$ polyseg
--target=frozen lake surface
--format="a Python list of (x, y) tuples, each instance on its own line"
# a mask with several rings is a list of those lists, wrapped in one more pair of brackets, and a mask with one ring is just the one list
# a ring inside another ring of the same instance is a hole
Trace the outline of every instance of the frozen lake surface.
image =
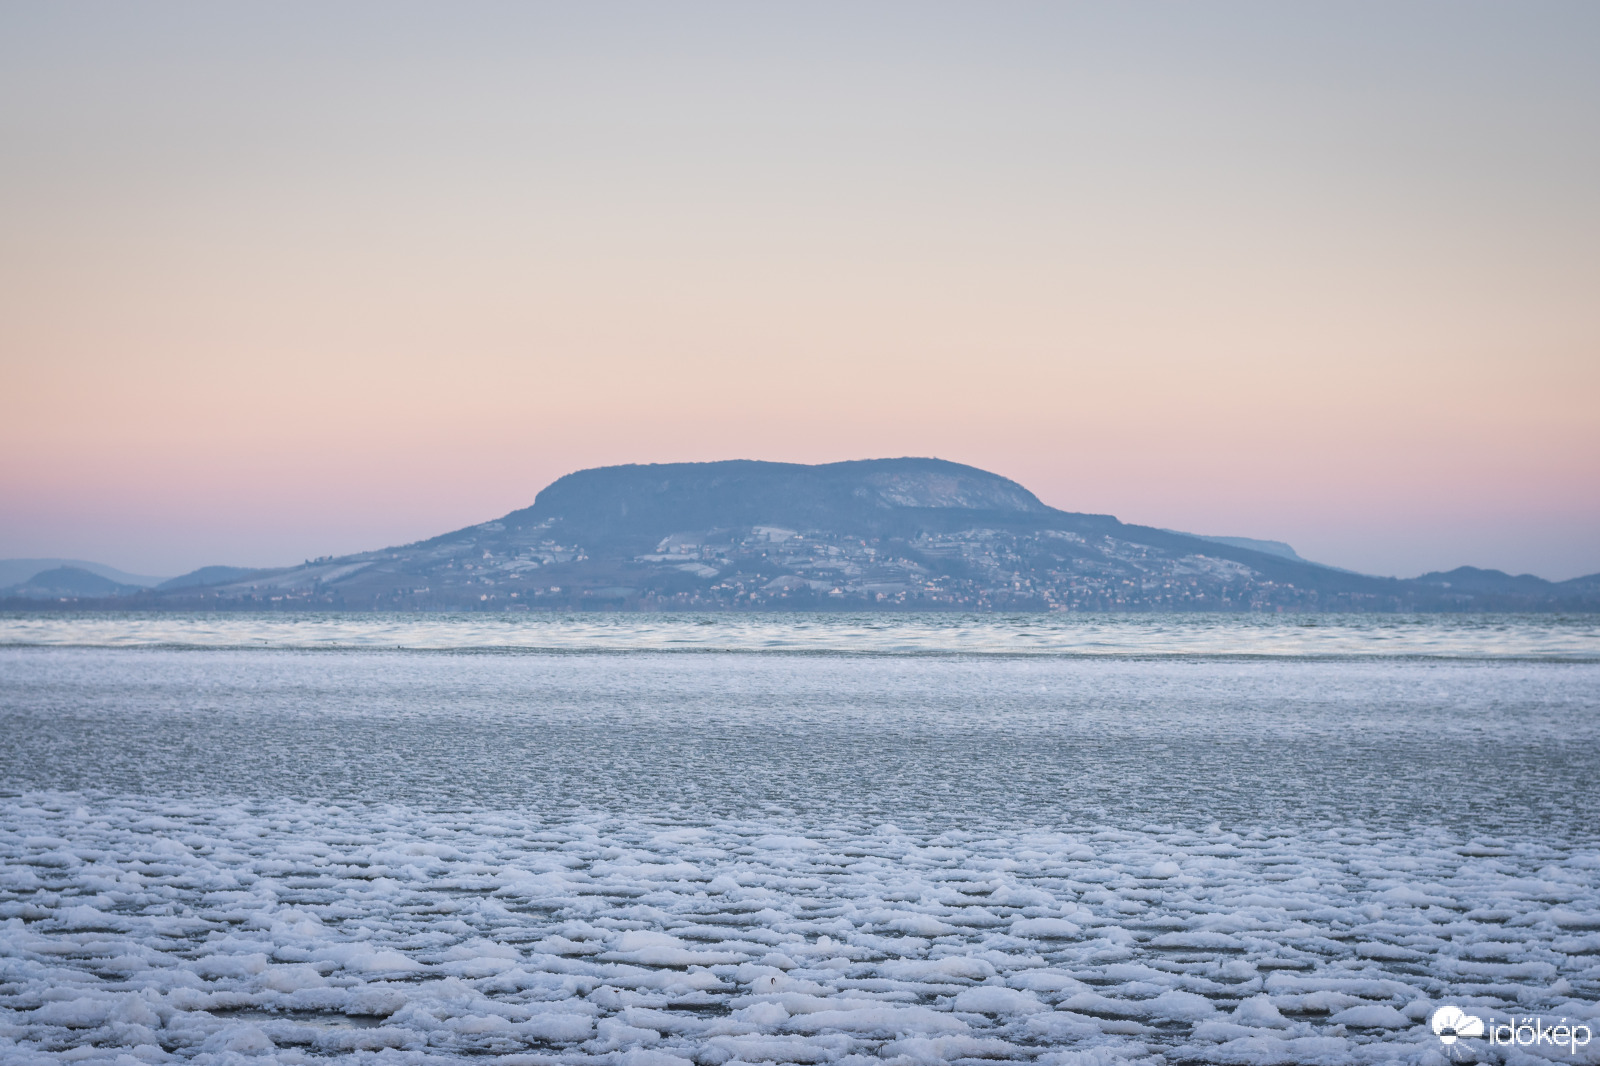
[(1600, 660), (1600, 615), (1299, 615), (891, 614), (685, 614), (593, 613), (570, 615), (535, 613), (466, 614), (283, 614), (46, 614), (0, 616), (0, 645), (129, 647), (474, 650), (837, 652), (852, 654), (1011, 654), (1103, 656), (1429, 657), (1477, 659)]
[[(1600, 658), (1594, 619), (514, 619), (31, 616), (0, 622), (0, 1062), (478, 1061), (663, 1066), (743, 1062), (1338, 1063), (1519, 1060), (1476, 1039), (1446, 1049), (1425, 1024), (1436, 1006), (1600, 1024)], [(1559, 1062), (1600, 1062), (1597, 1045), (1544, 1056)]]

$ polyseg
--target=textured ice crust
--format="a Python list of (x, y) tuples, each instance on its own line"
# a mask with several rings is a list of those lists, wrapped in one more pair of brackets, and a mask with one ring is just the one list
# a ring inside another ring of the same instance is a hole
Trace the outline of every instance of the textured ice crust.
[[(1296, 1063), (1443, 1062), (1441, 1046), (1422, 1023), (1439, 1003), (1600, 1021), (1600, 857), (1595, 851), (1454, 837), (1444, 832), (1104, 830), (986, 834), (804, 829), (794, 822), (737, 821), (694, 827), (602, 816), (562, 822), (519, 813), (434, 814), (406, 807), (191, 805), (47, 793), (0, 799), (0, 1061), (158, 1063), (478, 1060), (652, 1066), (1015, 1060), (1054, 1066), (1132, 1062)], [(1559, 1061), (1600, 1062), (1592, 1048)]]

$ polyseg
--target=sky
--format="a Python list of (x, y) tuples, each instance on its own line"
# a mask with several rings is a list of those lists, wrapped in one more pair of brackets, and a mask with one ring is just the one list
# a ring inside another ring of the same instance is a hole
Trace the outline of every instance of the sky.
[(70, 556), (163, 576), (208, 564), (277, 565), (411, 541), (510, 512), (562, 473), (603, 464), (749, 458), (804, 462), (924, 454), (1014, 477), (1054, 506), (1191, 532), (1287, 540), (1308, 559), (1401, 577), (1468, 564), (1563, 579), (1600, 570), (1600, 4), (1571, 3), (851, 4), (273, 3), (0, 3), (0, 556)]

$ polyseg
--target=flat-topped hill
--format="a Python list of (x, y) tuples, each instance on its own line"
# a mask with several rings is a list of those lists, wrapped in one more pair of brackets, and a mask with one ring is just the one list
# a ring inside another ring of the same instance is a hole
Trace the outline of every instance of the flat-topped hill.
[(531, 505), (496, 519), (408, 545), (315, 561), (279, 570), (202, 569), (147, 592), (120, 590), (115, 606), (164, 608), (505, 609), (789, 610), (794, 609), (1220, 611), (1253, 610), (1600, 610), (1600, 579), (1554, 583), (1469, 568), (1408, 581), (1357, 574), (1307, 562), (1285, 544), (1234, 537), (1207, 538), (1049, 507), (1017, 482), (974, 467), (932, 458), (894, 458), (811, 465), (744, 460), (602, 467), (568, 474), (539, 492)]
[(1053, 510), (1015, 481), (969, 466), (930, 458), (895, 458), (812, 465), (741, 460), (701, 463), (626, 465), (590, 469), (563, 476), (538, 494), (532, 507), (507, 515), (505, 523), (554, 521), (575, 534), (610, 540), (639, 534), (654, 538), (678, 531), (759, 525), (869, 533), (902, 523), (896, 512), (934, 510), (987, 513), (998, 517), (1047, 514)]

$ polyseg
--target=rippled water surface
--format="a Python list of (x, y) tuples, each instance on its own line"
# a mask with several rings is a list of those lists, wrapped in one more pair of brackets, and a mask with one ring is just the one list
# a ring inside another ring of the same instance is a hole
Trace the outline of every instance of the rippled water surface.
[[(1444, 1061), (1426, 1021), (1439, 1004), (1600, 1022), (1600, 661), (1594, 620), (1546, 618), (520, 617), (35, 616), (0, 621), (0, 1062), (477, 1061), (658, 1066), (744, 1062), (1343, 1063)], [(1559, 1061), (1600, 1062), (1595, 1046)]]

